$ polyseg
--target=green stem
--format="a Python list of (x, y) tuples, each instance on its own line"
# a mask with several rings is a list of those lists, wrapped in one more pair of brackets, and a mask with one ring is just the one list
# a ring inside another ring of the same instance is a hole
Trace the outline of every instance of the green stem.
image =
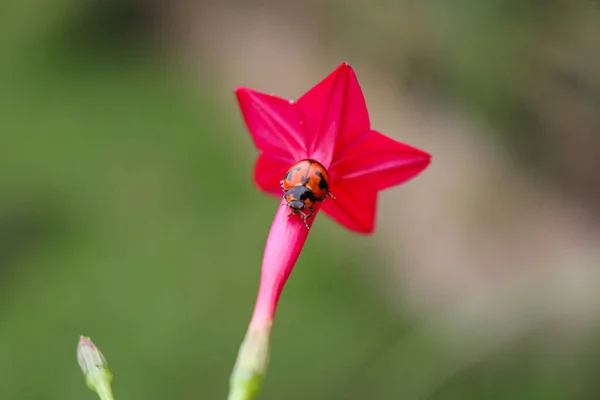
[(101, 400), (114, 400), (114, 396), (113, 395), (112, 390), (109, 384), (104, 383), (100, 385), (99, 385), (95, 388), (98, 395)]
[(249, 329), (239, 351), (237, 359), (230, 380), (230, 390), (228, 400), (253, 400), (258, 396), (265, 376), (269, 357), (269, 346), (271, 327), (271, 323), (259, 329)]
[(248, 391), (244, 389), (240, 388), (234, 388), (232, 392), (231, 390), (228, 396), (228, 400), (252, 400), (253, 396), (249, 395)]
[(95, 391), (101, 400), (114, 400), (114, 397), (111, 386), (112, 380), (112, 374), (107, 368), (100, 366), (96, 366), (91, 368), (86, 376), (86, 381), (87, 385), (91, 390)]

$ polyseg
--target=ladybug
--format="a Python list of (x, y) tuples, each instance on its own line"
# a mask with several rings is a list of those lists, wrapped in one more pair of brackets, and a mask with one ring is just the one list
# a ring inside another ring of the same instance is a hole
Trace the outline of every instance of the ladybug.
[(323, 165), (314, 159), (305, 159), (294, 164), (287, 172), (284, 179), (280, 182), (284, 193), (283, 197), (287, 205), (290, 209), (288, 216), (299, 214), (302, 218), (308, 230), (310, 228), (306, 220), (314, 214), (313, 207), (313, 203), (325, 201), (327, 197), (335, 198), (329, 191), (330, 178), (328, 173)]

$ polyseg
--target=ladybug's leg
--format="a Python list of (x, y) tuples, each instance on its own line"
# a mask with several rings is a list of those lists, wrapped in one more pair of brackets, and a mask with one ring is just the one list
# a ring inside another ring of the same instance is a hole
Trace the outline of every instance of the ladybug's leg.
[[(287, 216), (288, 217), (289, 217), (298, 213), (297, 211), (290, 207), (289, 212)], [(290, 206), (287, 204), (283, 204), (285, 205), (281, 205), (284, 206)]]
[(302, 213), (301, 215), (305, 225), (307, 229), (310, 229), (310, 227), (307, 222), (307, 218), (308, 220), (309, 216), (307, 216), (307, 214)]
[(303, 220), (305, 224), (307, 229), (310, 229), (310, 227), (307, 222), (308, 218), (310, 218), (314, 213), (312, 206), (310, 207), (308, 207), (309, 212), (308, 214), (304, 213), (301, 214)]
[(330, 197), (330, 198), (334, 200), (336, 199), (334, 195), (330, 192), (329, 191), (327, 195)]

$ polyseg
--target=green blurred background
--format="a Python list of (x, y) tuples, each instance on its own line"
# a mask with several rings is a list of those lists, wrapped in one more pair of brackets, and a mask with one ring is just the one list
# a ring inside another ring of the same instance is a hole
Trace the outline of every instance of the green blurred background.
[[(278, 202), (258, 192), (251, 179), (256, 152), (242, 123), (232, 91), (237, 84), (296, 98), (345, 60), (354, 66), (370, 106), (374, 128), (433, 153), (435, 164), (415, 181), (382, 194), (378, 233), (371, 237), (354, 236), (321, 215), (281, 299), (272, 340), (272, 360), (262, 399), (600, 399), (600, 342), (598, 337), (598, 221), (600, 206), (600, 5), (591, 1), (403, 1), (223, 2), (71, 0), (4, 0), (0, 8), (0, 399), (93, 399), (74, 358), (78, 335), (89, 335), (104, 353), (115, 376), (116, 399), (226, 399), (229, 375), (250, 318), (258, 284), (262, 250)], [(410, 130), (395, 118), (425, 109), (429, 111)], [(491, 170), (482, 183), (473, 176)]]

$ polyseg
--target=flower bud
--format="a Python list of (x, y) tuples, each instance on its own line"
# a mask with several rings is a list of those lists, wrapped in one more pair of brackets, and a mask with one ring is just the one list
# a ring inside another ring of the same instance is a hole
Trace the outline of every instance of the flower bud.
[(114, 400), (111, 387), (112, 379), (112, 374), (108, 368), (106, 359), (89, 337), (80, 336), (80, 338), (77, 349), (77, 359), (85, 377), (87, 386), (92, 390), (97, 393), (101, 400)]

